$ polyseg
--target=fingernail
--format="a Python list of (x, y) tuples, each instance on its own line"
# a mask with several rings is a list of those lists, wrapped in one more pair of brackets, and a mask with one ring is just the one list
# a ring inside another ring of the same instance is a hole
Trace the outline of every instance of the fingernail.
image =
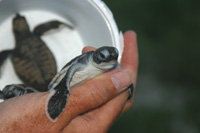
[(127, 101), (131, 100), (132, 96), (133, 98), (134, 87), (133, 83), (129, 86), (127, 87), (129, 88), (127, 88), (129, 92), (129, 96), (127, 100)]
[(130, 85), (131, 81), (131, 77), (128, 71), (122, 70), (124, 71), (120, 71), (116, 73), (111, 76), (111, 79), (116, 89), (120, 90), (121, 89), (126, 89), (126, 87), (128, 87)]

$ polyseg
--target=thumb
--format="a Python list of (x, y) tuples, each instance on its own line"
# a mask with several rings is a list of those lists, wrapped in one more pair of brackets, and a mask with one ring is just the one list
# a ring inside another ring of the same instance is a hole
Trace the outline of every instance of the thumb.
[(67, 104), (65, 109), (58, 120), (59, 123), (69, 123), (69, 120), (71, 120), (77, 116), (86, 112), (90, 110), (98, 107), (105, 103), (119, 94), (124, 91), (125, 91), (128, 86), (132, 83), (132, 78), (129, 72), (125, 70), (121, 69), (117, 69), (103, 74), (92, 79), (86, 82), (80, 86), (72, 88), (71, 90), (71, 94), (68, 98)]

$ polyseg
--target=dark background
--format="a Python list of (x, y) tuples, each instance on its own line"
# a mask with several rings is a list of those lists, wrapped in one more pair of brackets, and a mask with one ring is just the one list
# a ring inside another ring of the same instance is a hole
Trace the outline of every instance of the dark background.
[(104, 0), (104, 1), (112, 11), (119, 28), (124, 32), (127, 30), (133, 30), (137, 33), (139, 52), (139, 60), (140, 62), (136, 92), (135, 103), (133, 107), (116, 121), (109, 131), (109, 133), (171, 133), (200, 133), (200, 77), (200, 0), (166, 0), (168, 1), (154, 0)]

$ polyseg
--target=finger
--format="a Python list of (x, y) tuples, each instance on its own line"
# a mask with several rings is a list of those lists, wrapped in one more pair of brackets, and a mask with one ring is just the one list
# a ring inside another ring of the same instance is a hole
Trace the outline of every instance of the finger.
[(32, 93), (21, 96), (20, 96), (3, 101), (5, 102), (0, 103), (0, 111), (1, 109), (0, 118), (0, 126), (1, 124), (0, 132), (39, 132), (56, 131), (52, 128), (54, 124), (55, 123), (50, 122), (47, 117), (45, 111), (45, 103), (47, 96), (48, 92), (45, 92), (41, 93)]
[[(130, 85), (132, 81), (132, 78), (130, 74), (122, 69), (118, 69), (111, 71), (90, 80), (86, 82), (82, 85), (78, 87), (74, 87), (71, 91), (71, 94), (68, 99), (66, 107), (64, 111), (61, 115), (59, 119), (58, 118), (59, 123), (67, 123), (72, 119), (76, 117), (77, 115), (85, 113), (87, 111), (91, 110), (100, 106), (108, 101), (126, 89), (128, 85)], [(120, 78), (123, 77), (123, 79)]]
[(112, 124), (116, 119), (122, 110), (123, 106), (124, 106), (129, 95), (127, 93), (123, 93), (109, 101), (102, 106), (93, 110), (90, 111), (82, 115), (78, 116), (72, 120), (68, 126), (62, 131), (65, 132), (83, 132), (81, 131), (90, 132), (95, 132), (93, 133), (100, 132), (102, 133), (107, 132), (107, 131)]
[[(131, 75), (125, 71), (121, 69), (116, 70), (112, 71), (99, 76), (90, 80), (86, 82), (81, 86), (72, 88), (71, 94), (68, 98), (67, 104), (65, 109), (61, 115), (55, 123), (51, 122), (48, 118), (45, 111), (45, 102), (49, 94), (48, 92), (43, 93), (39, 93), (29, 94), (19, 97), (14, 98), (2, 103), (0, 107), (4, 109), (4, 110), (0, 115), (1, 120), (12, 123), (12, 119), (17, 120), (16, 128), (20, 131), (28, 131), (26, 132), (33, 131), (59, 131), (63, 129), (73, 118), (80, 114), (82, 114), (87, 111), (95, 108), (103, 104), (113, 97), (114, 97), (119, 93), (125, 89), (132, 81)], [(15, 118), (10, 119), (4, 118), (1, 114), (5, 114), (5, 113), (10, 114)], [(121, 80), (120, 77), (123, 77), (124, 80)], [(14, 112), (13, 114), (13, 110), (15, 110)]]
[(85, 53), (91, 51), (95, 51), (96, 49), (96, 48), (89, 46), (87, 46), (82, 49), (82, 53)]
[[(132, 74), (133, 75), (134, 87), (135, 89), (137, 77), (138, 65), (139, 61), (138, 63), (138, 49), (137, 44), (136, 33), (132, 31), (129, 31), (124, 34), (124, 52), (123, 52), (121, 64), (123, 68), (129, 70)], [(127, 103), (125, 106), (123, 111), (121, 112), (124, 112), (131, 108), (132, 105), (134, 101), (134, 92), (133, 94), (133, 98), (128, 102)]]
[(138, 51), (137, 44), (136, 33), (132, 31), (129, 31), (124, 34), (124, 51), (123, 51), (121, 63), (122, 67), (128, 70), (133, 74), (134, 82), (135, 84), (136, 82), (138, 66)]

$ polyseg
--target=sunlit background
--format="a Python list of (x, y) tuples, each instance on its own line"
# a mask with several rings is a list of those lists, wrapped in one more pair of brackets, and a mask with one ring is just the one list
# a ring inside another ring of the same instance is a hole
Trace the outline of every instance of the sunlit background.
[(130, 29), (137, 32), (140, 62), (137, 87), (136, 92), (135, 103), (131, 110), (120, 117), (114, 124), (109, 131), (111, 133), (177, 133), (200, 133), (200, 77), (200, 1), (194, 0), (169, 0), (165, 1), (155, 0), (104, 0), (112, 11), (117, 22), (119, 29), (124, 32)]

